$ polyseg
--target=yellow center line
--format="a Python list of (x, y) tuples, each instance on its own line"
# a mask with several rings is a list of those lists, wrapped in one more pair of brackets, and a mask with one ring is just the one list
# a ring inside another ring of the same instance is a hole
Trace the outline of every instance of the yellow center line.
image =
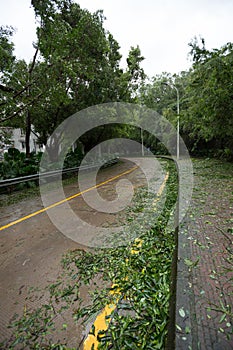
[(44, 212), (50, 209), (62, 204), (75, 198), (80, 196), (85, 193), (91, 191), (96, 188), (98, 188), (123, 176), (132, 172), (138, 168), (138, 166), (134, 166), (134, 167), (115, 176), (111, 178), (96, 185), (86, 189), (62, 200), (54, 203), (46, 207), (41, 209), (21, 218), (0, 227), (0, 231), (1, 231), (19, 223)]
[[(98, 350), (99, 341), (97, 340), (99, 331), (103, 332), (107, 331), (109, 323), (111, 319), (111, 316), (115, 309), (120, 298), (119, 294), (121, 293), (120, 289), (119, 289), (117, 284), (113, 284), (110, 293), (117, 296), (115, 303), (106, 305), (104, 308), (96, 318), (93, 325), (94, 327), (94, 334), (90, 333), (88, 335), (84, 342), (83, 350)], [(143, 243), (143, 240), (139, 238), (136, 238), (130, 252), (132, 255), (139, 254), (141, 247)], [(169, 177), (169, 172), (167, 172), (163, 181), (159, 189), (156, 197), (154, 201), (155, 205), (158, 202), (164, 190), (167, 181)], [(128, 263), (128, 259), (126, 259), (126, 263)], [(101, 335), (98, 336), (101, 337)]]

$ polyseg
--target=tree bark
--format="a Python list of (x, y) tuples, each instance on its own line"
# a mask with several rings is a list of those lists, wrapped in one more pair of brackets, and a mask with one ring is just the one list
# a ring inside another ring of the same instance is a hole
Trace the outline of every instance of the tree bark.
[[(30, 143), (31, 125), (31, 120), (30, 107), (29, 107), (26, 112), (26, 130), (25, 137), (26, 153), (26, 157), (29, 158), (30, 156)], [(38, 54), (38, 47), (37, 47), (30, 67), (28, 73), (28, 82), (27, 87), (28, 85), (27, 92), (27, 96), (29, 100), (30, 98), (30, 86), (32, 78), (33, 69), (34, 69), (36, 63), (36, 59)]]
[(27, 110), (26, 121), (26, 128), (25, 137), (26, 153), (26, 157), (29, 158), (30, 156), (30, 142), (31, 126), (31, 118), (29, 109)]

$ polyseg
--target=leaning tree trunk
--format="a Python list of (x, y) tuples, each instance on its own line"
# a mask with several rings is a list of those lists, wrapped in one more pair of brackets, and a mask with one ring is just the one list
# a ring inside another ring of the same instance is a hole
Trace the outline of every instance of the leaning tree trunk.
[[(30, 156), (30, 142), (31, 126), (31, 122), (30, 105), (27, 109), (26, 114), (26, 128), (25, 137), (26, 153), (26, 157), (29, 158)], [(37, 55), (38, 55), (38, 47), (37, 47), (31, 64), (29, 68), (28, 75), (28, 79), (27, 96), (28, 100), (30, 99), (30, 95), (31, 93), (30, 89), (30, 85), (32, 81), (32, 75), (34, 67), (35, 67)]]

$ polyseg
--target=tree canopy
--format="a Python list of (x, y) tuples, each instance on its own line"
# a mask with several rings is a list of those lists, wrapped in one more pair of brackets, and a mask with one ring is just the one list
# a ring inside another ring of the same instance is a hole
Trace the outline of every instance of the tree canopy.
[[(9, 26), (0, 28), (0, 122), (2, 126), (22, 127), (26, 132), (26, 141), (27, 155), (30, 155), (29, 142), (32, 123), (40, 138), (40, 143), (45, 144), (58, 125), (70, 115), (87, 107), (107, 102), (123, 101), (142, 104), (162, 114), (175, 126), (177, 122), (177, 88), (179, 93), (181, 135), (192, 153), (211, 153), (217, 156), (226, 156), (233, 159), (233, 85), (232, 81), (233, 71), (233, 43), (228, 43), (220, 48), (207, 50), (203, 37), (199, 41), (195, 38), (189, 43), (192, 66), (189, 70), (173, 75), (167, 72), (150, 78), (146, 76), (141, 64), (144, 59), (138, 46), (130, 48), (126, 62), (126, 68), (121, 68), (121, 59), (120, 46), (111, 33), (105, 30), (104, 25), (105, 18), (102, 11), (91, 13), (71, 0), (31, 0), (37, 22), (37, 39), (34, 44), (34, 54), (29, 63), (14, 56), (14, 46), (12, 40), (14, 29)], [(86, 150), (110, 136), (125, 133), (126, 137), (140, 139), (140, 132), (125, 126), (116, 126), (100, 128), (84, 136), (82, 142)], [(153, 143), (153, 147), (158, 150), (158, 142), (145, 133), (145, 144)]]
[[(34, 0), (32, 4), (38, 24), (37, 31), (37, 40), (34, 46), (35, 52), (30, 63), (13, 58), (13, 45), (10, 40), (13, 31), (4, 28), (0, 31), (2, 47), (6, 52), (4, 71), (1, 77), (1, 95), (2, 99), (1, 110), (1, 122), (8, 125), (20, 126), (26, 130), (26, 144), (28, 146), (32, 123), (40, 136), (40, 142), (45, 144), (56, 127), (65, 119), (72, 114), (89, 106), (112, 101), (134, 101), (136, 97), (136, 92), (145, 75), (140, 63), (143, 59), (139, 47), (131, 48), (127, 61), (127, 67), (124, 71), (120, 66), (121, 55), (119, 45), (112, 35), (104, 29), (104, 16), (102, 11), (91, 13), (70, 0), (48, 0), (44, 1)], [(31, 152), (27, 146), (27, 154)]]
[(192, 153), (197, 154), (208, 154), (218, 156), (224, 156), (233, 160), (233, 85), (232, 81), (233, 71), (233, 43), (228, 43), (219, 49), (207, 50), (205, 46), (205, 40), (202, 38), (200, 43), (195, 38), (190, 44), (190, 55), (193, 61), (191, 69), (174, 75), (167, 73), (155, 76), (146, 84), (142, 86), (140, 95), (141, 103), (156, 110), (167, 118), (176, 126), (177, 120), (177, 96), (174, 86), (178, 89), (180, 97), (180, 117), (181, 135)]

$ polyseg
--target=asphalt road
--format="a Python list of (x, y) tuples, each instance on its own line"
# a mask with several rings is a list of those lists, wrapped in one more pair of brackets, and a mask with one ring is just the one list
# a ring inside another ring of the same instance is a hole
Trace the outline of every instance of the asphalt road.
[[(68, 238), (57, 229), (50, 220), (46, 212), (39, 213), (32, 217), (24, 220), (9, 227), (3, 227), (9, 223), (24, 217), (43, 208), (42, 202), (40, 197), (36, 197), (1, 209), (0, 227), (4, 228), (0, 232), (0, 343), (4, 340), (9, 340), (13, 331), (7, 328), (7, 326), (15, 314), (23, 315), (23, 310), (37, 307), (48, 300), (48, 295), (44, 291), (40, 299), (34, 298), (31, 300), (27, 299), (30, 287), (43, 289), (48, 285), (55, 282), (62, 270), (60, 263), (63, 254), (70, 250), (77, 249), (88, 249), (88, 248)], [(109, 224), (114, 225), (118, 219), (118, 214), (106, 213), (98, 212), (87, 205), (81, 195), (69, 201), (75, 213), (88, 223), (98, 226)], [(83, 329), (78, 325), (73, 325), (55, 336), (53, 340), (62, 342), (67, 341), (69, 346), (77, 346), (82, 339), (83, 335)], [(110, 168), (102, 170), (98, 175), (97, 183), (103, 182), (130, 169), (135, 165), (129, 161), (118, 164)], [(122, 176), (122, 178), (130, 180), (134, 187), (143, 186), (146, 182), (145, 177), (139, 168)], [(114, 180), (105, 184), (98, 189), (101, 195), (109, 200), (115, 199), (116, 193)], [(78, 183), (74, 183), (65, 187), (65, 193), (67, 197), (79, 192)], [(70, 315), (58, 316), (57, 322), (58, 326), (63, 324)], [(62, 204), (59, 208), (59, 215), (66, 221), (66, 212), (62, 210)], [(83, 299), (87, 298), (88, 291), (83, 287), (82, 294)], [(86, 177), (88, 180), (88, 173)]]

